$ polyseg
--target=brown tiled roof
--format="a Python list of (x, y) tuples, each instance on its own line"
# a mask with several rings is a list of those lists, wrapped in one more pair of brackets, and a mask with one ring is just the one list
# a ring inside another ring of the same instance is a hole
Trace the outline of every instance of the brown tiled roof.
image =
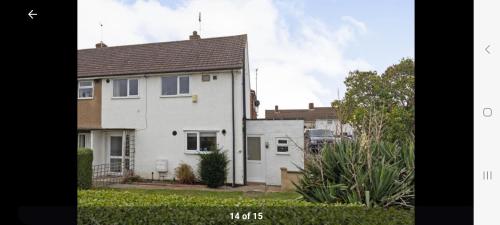
[(312, 109), (279, 109), (278, 111), (272, 110), (265, 110), (265, 118), (273, 120), (280, 119), (300, 119), (306, 121), (314, 121), (318, 119), (337, 119), (336, 114), (333, 108), (329, 107), (316, 107)]
[(78, 50), (78, 62), (77, 77), (84, 77), (109, 76), (117, 75), (138, 74), (172, 72), (197, 71), (243, 68), (247, 36), (243, 35), (180, 41), (133, 45), (87, 49)]

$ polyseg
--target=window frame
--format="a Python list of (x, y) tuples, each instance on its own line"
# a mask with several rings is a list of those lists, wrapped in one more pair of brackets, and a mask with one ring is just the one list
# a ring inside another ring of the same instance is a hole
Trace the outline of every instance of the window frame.
[[(214, 130), (184, 130), (184, 139), (185, 143), (184, 152), (187, 154), (206, 154), (212, 152), (210, 151), (201, 151), (200, 148), (201, 148), (200, 143), (200, 137), (201, 137), (200, 133), (215, 133), (215, 139), (216, 145), (217, 147), (219, 143), (218, 132), (220, 131)], [(188, 147), (187, 142), (188, 134), (196, 134), (196, 140), (197, 146), (196, 150), (189, 150)]]
[[(78, 84), (77, 93), (78, 99), (93, 99), (94, 97), (94, 81), (92, 80), (78, 80)], [(91, 89), (91, 97), (80, 97), (80, 90), (83, 89)], [(89, 86), (81, 86), (81, 82), (91, 82), (91, 85)]]
[[(132, 98), (139, 98), (139, 88), (140, 82), (138, 78), (116, 78), (112, 80), (112, 98), (115, 99)], [(126, 85), (127, 83), (126, 90), (127, 95), (125, 96), (114, 96), (115, 81), (117, 81), (118, 80), (126, 80)], [(137, 80), (137, 95), (130, 95), (130, 81), (133, 80)]]
[[(165, 98), (172, 97), (182, 97), (187, 96), (185, 97), (191, 96), (191, 86), (192, 80), (190, 75), (172, 75), (170, 76), (161, 76), (160, 79), (161, 86), (160, 91), (160, 97), (167, 97)], [(177, 86), (177, 90), (176, 94), (168, 95), (163, 93), (164, 86), (163, 85), (163, 78), (172, 77), (176, 76), (174, 77), (176, 77)], [(188, 93), (180, 93), (180, 82), (181, 78), (183, 78), (186, 77), (188, 78), (188, 89), (189, 89)]]
[[(281, 137), (277, 137), (276, 140), (276, 154), (281, 154), (286, 155), (290, 154), (290, 152), (289, 139), (287, 138)], [(287, 149), (287, 151), (286, 152), (280, 151), (278, 151), (279, 146), (280, 147), (286, 147)], [(282, 140), (286, 141), (286, 144), (280, 143), (278, 143)]]

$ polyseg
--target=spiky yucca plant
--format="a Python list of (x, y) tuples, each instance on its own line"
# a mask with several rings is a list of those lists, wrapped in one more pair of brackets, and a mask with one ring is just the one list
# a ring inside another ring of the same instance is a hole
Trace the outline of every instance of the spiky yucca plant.
[(411, 138), (400, 143), (391, 143), (370, 141), (366, 144), (359, 140), (343, 140), (332, 145), (325, 145), (320, 154), (314, 157), (309, 157), (305, 163), (305, 167), (302, 171), (304, 176), (295, 186), (305, 200), (314, 202), (341, 203), (361, 203), (374, 206), (386, 207), (391, 206), (414, 207), (414, 146)]

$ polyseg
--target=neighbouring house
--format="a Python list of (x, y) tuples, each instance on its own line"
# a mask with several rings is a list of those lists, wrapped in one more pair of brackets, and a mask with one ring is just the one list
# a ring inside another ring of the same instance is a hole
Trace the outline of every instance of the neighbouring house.
[(281, 185), (281, 167), (293, 171), (298, 171), (297, 165), (303, 168), (303, 120), (274, 121), (256, 119), (258, 102), (255, 93), (250, 89), (248, 47), (247, 35), (242, 35), (211, 38), (202, 38), (194, 31), (189, 40), (109, 47), (102, 42), (97, 44), (96, 48), (78, 50), (78, 146), (93, 149), (94, 157), (93, 166), (109, 165), (109, 172), (119, 175), (129, 170), (144, 178), (164, 176), (168, 179), (172, 179), (176, 167), (181, 163), (188, 163), (196, 170), (199, 158), (197, 154), (206, 154), (213, 145), (226, 152), (230, 161), (228, 171), (227, 183), (244, 186), (248, 182), (260, 182), (272, 185)]
[(334, 109), (331, 107), (315, 107), (313, 102), (309, 104), (307, 109), (279, 109), (277, 104), (274, 110), (265, 110), (265, 118), (268, 120), (272, 120), (295, 119), (304, 120), (304, 129), (310, 129), (314, 128), (319, 129), (325, 129), (332, 130), (335, 135), (341, 135), (352, 136), (354, 133), (353, 127), (348, 124), (341, 124)]

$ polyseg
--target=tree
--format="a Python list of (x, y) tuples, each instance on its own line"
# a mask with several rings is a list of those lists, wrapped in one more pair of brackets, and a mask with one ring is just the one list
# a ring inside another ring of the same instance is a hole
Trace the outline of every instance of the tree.
[(383, 122), (383, 126), (382, 139), (389, 141), (401, 140), (414, 134), (414, 96), (415, 86), (414, 63), (413, 59), (407, 58), (403, 58), (399, 63), (388, 67), (384, 73), (380, 75), (375, 71), (352, 71), (344, 82), (347, 88), (346, 93), (343, 99), (332, 102), (332, 107), (336, 108), (342, 115), (342, 123), (351, 123), (358, 133), (367, 128), (366, 124), (370, 113), (376, 112), (382, 114)]

